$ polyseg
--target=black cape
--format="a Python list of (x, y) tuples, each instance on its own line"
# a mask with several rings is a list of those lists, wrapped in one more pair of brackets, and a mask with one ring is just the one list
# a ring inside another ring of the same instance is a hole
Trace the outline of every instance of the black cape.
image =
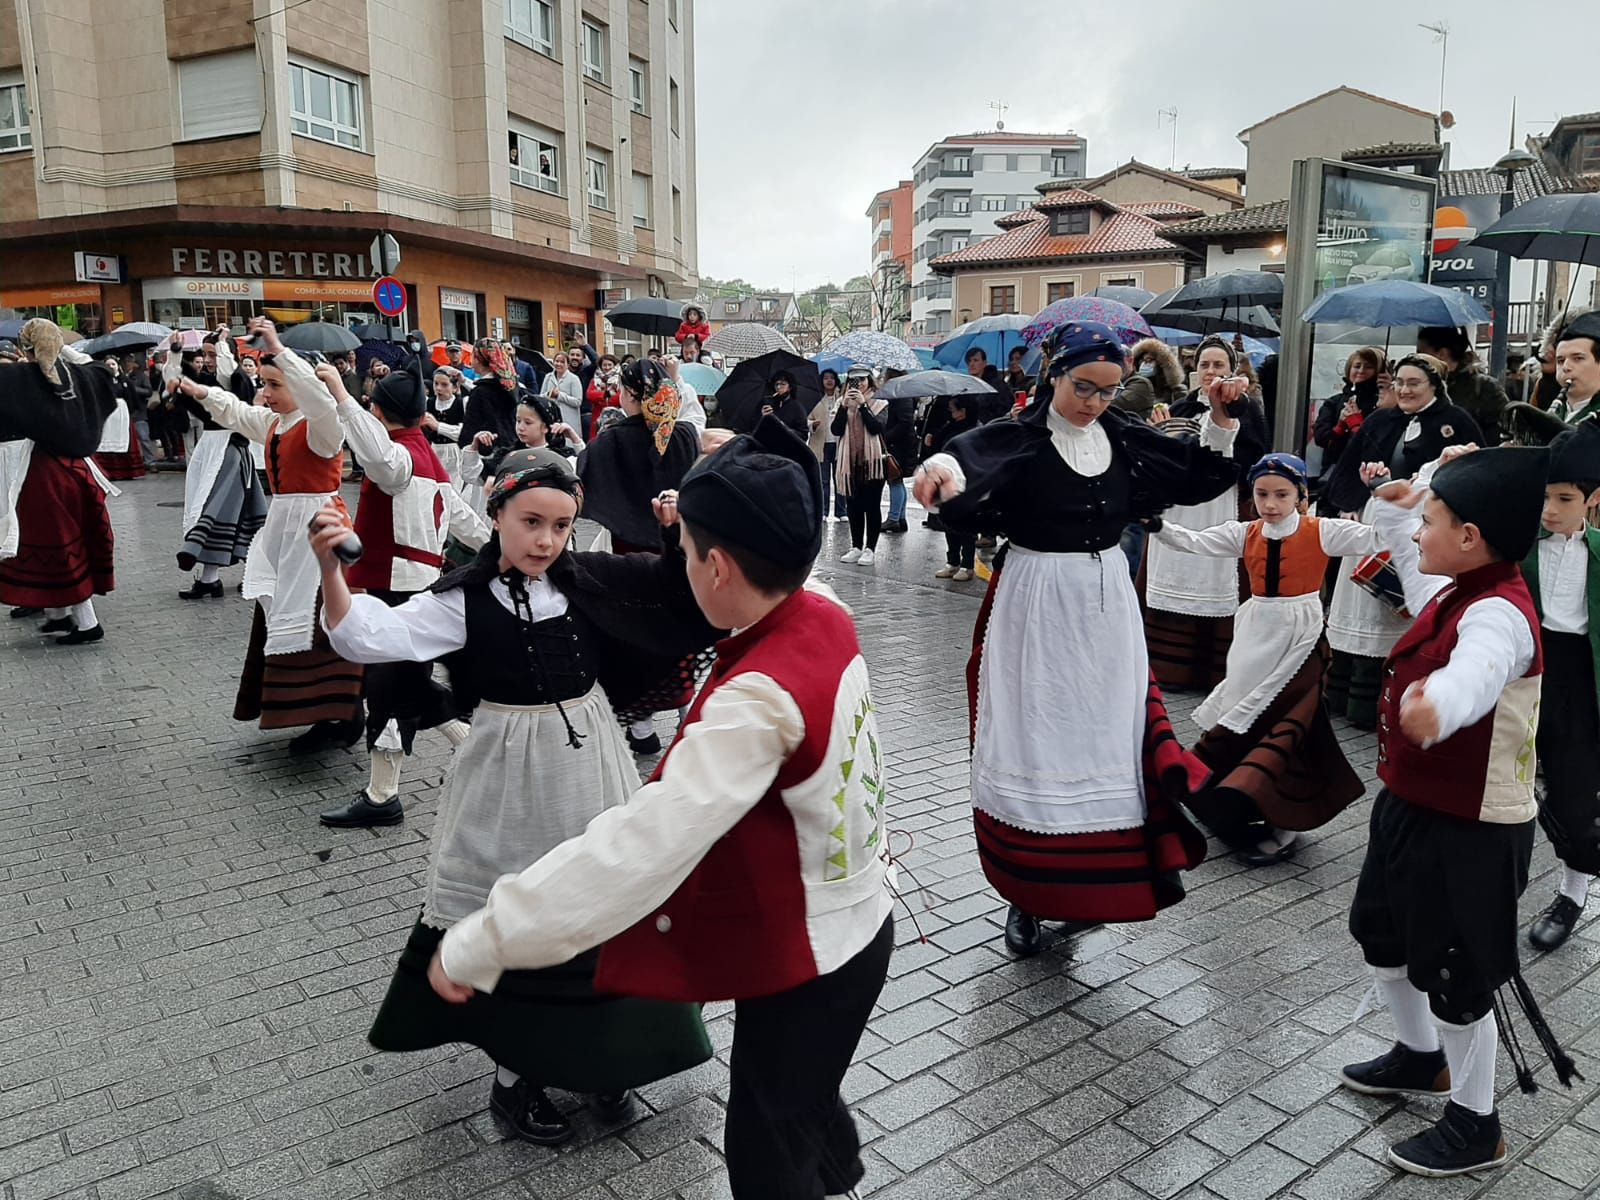
[(676, 423), (665, 455), (657, 454), (654, 437), (641, 414), (617, 422), (590, 441), (579, 456), (577, 470), (584, 489), (584, 514), (630, 544), (658, 550), (662, 545), (661, 528), (653, 515), (651, 501), (663, 490), (676, 489), (698, 455), (698, 438), (692, 427), (682, 422)]
[(62, 457), (87, 457), (97, 452), (106, 422), (116, 411), (116, 393), (113, 379), (108, 370), (98, 364), (78, 365), (59, 359), (55, 367), (64, 380), (62, 384), (51, 383), (36, 363), (27, 362), (0, 367), (0, 441), (31, 439), (43, 452)]
[(1440, 398), (1419, 416), (1420, 434), (1407, 443), (1401, 440), (1412, 418), (1398, 408), (1377, 409), (1366, 418), (1354, 439), (1343, 451), (1325, 485), (1324, 496), (1337, 512), (1361, 512), (1371, 493), (1359, 476), (1361, 465), (1374, 461), (1388, 465), (1394, 478), (1409, 478), (1448, 446), (1475, 443), (1482, 445), (1482, 431), (1469, 413)]

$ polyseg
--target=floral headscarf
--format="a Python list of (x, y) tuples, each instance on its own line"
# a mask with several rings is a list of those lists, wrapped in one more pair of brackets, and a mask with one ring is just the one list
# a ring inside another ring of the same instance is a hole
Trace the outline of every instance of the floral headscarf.
[(20, 330), (18, 341), (20, 349), (33, 359), (47, 379), (56, 384), (63, 383), (55, 367), (64, 347), (64, 338), (61, 330), (55, 323), (43, 318), (34, 318), (27, 321)]
[(474, 343), (474, 353), (475, 367), (480, 376), (491, 376), (499, 382), (502, 387), (508, 390), (515, 390), (517, 383), (515, 372), (508, 355), (499, 343), (489, 338), (482, 338)]
[(657, 390), (642, 402), (642, 412), (646, 425), (653, 433), (655, 447), (658, 455), (665, 456), (677, 421), (681, 400), (680, 392), (672, 382), (663, 379)]

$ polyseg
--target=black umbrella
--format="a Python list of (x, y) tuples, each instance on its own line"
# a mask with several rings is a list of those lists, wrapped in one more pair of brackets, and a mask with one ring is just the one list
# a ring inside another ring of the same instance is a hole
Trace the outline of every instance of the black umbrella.
[(552, 371), (553, 367), (549, 359), (538, 350), (530, 346), (518, 345), (516, 349), (516, 356), (520, 359), (531, 363), (541, 376)]
[(759, 421), (762, 408), (773, 394), (773, 378), (785, 371), (792, 379), (791, 404), (800, 406), (800, 424), (804, 422), (821, 398), (820, 375), (816, 364), (788, 351), (776, 350), (739, 362), (717, 391), (718, 412), (728, 427), (740, 432), (751, 432)]
[(1182, 288), (1163, 293), (1141, 309), (1140, 313), (1153, 328), (1164, 328), (1205, 335), (1238, 333), (1249, 336), (1262, 337), (1278, 336), (1281, 332), (1279, 325), (1265, 306), (1257, 305), (1242, 307), (1220, 303), (1216, 307), (1194, 308), (1173, 308), (1171, 302)]
[(676, 333), (681, 321), (682, 304), (678, 301), (653, 297), (642, 298), (625, 301), (605, 313), (605, 318), (616, 328), (652, 336), (670, 336)]
[(79, 343), (75, 348), (94, 359), (107, 354), (129, 352), (152, 348), (160, 344), (162, 339), (143, 333), (119, 330)]
[[(1542, 195), (1516, 207), (1478, 234), (1468, 243), (1517, 257), (1600, 266), (1600, 192)], [(1570, 310), (1578, 273), (1574, 271), (1566, 309)]]
[(1256, 271), (1235, 271), (1194, 280), (1182, 286), (1165, 302), (1168, 309), (1212, 310), (1217, 309), (1237, 310), (1259, 306), (1281, 311), (1285, 283), (1281, 275)]
[(979, 394), (993, 394), (996, 390), (990, 383), (966, 373), (940, 370), (926, 370), (898, 377), (886, 383), (876, 392), (876, 396), (884, 400)]
[(352, 333), (362, 341), (370, 341), (389, 342), (395, 340), (390, 326), (383, 324), (359, 324), (351, 328)]
[(298, 351), (318, 352), (325, 355), (345, 353), (356, 350), (361, 346), (361, 339), (348, 329), (332, 323), (307, 321), (296, 325), (280, 334), (280, 341), (285, 347)]

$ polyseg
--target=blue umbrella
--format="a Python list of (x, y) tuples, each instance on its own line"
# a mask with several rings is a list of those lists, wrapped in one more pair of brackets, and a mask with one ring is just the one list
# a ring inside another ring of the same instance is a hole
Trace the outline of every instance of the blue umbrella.
[(679, 377), (690, 385), (698, 395), (705, 396), (715, 395), (728, 377), (721, 371), (709, 365), (696, 363), (683, 364), (679, 369)]
[[(1258, 367), (1266, 357), (1280, 352), (1280, 339), (1276, 337), (1260, 338), (1241, 334), (1246, 356)], [(1196, 345), (1209, 336), (1227, 336), (1205, 334), (1163, 326), (1153, 326), (1155, 338), (1170, 346), (1181, 346)]]
[(1407, 280), (1389, 279), (1340, 287), (1325, 292), (1305, 310), (1302, 319), (1309, 323), (1357, 325), (1370, 328), (1406, 326), (1459, 327), (1490, 322), (1491, 316), (1474, 297), (1455, 289)]
[(1021, 330), (1033, 321), (1031, 316), (1024, 314), (1000, 314), (976, 318), (956, 328), (947, 339), (934, 348), (934, 359), (937, 364), (955, 368), (961, 368), (969, 351), (975, 348), (984, 351), (988, 362), (1004, 368), (1010, 351), (1013, 347), (1025, 345)]
[(19, 318), (0, 321), (0, 338), (14, 340), (20, 336), (21, 329), (26, 322), (27, 318)]

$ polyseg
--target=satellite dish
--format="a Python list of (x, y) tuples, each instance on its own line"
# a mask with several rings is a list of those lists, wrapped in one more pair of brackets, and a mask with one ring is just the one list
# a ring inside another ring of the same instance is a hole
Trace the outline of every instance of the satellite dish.
[(997, 120), (996, 125), (997, 131), (1003, 131), (1005, 127), (1003, 120)]
[(1453, 128), (1456, 122), (1452, 112), (1446, 110), (1441, 112), (1439, 118), (1441, 127), (1447, 130)]

